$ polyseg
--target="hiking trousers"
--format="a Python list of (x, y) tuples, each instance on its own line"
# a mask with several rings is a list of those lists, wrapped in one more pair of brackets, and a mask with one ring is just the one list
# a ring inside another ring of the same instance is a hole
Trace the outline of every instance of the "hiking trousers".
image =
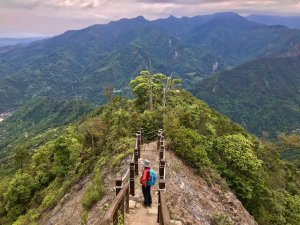
[(144, 205), (147, 206), (151, 206), (152, 202), (151, 191), (151, 187), (149, 186), (142, 186), (142, 191), (144, 198)]

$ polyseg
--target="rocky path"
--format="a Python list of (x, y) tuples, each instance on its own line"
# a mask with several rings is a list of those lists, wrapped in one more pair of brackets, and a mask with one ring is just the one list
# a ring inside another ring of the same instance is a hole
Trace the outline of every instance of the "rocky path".
[(156, 149), (156, 142), (151, 142), (153, 143), (142, 145), (141, 153), (141, 157), (139, 161), (139, 174), (136, 178), (135, 187), (135, 196), (130, 198), (130, 212), (126, 216), (125, 225), (140, 225), (144, 224), (151, 225), (157, 225), (158, 195), (158, 186), (157, 182), (151, 189), (152, 201), (152, 208), (143, 208), (143, 197), (140, 182), (139, 182), (143, 167), (142, 162), (143, 159), (148, 159), (151, 163), (154, 170), (158, 173), (159, 163), (159, 153)]

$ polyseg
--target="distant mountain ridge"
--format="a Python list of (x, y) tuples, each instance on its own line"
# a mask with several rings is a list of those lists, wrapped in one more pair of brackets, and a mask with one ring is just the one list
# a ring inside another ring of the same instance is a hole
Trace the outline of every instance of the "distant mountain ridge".
[(300, 29), (300, 16), (285, 16), (287, 17), (272, 15), (250, 15), (246, 17), (249, 21), (257, 22), (258, 23), (269, 25), (282, 25), (287, 26), (291, 28), (295, 28)]
[(272, 56), (276, 57), (281, 55), (294, 54), (300, 43), (300, 31), (290, 29), (283, 26), (269, 26), (250, 22), (236, 13), (219, 13), (213, 15), (177, 18), (173, 17), (153, 21), (149, 21), (142, 17), (120, 20), (101, 25), (94, 25), (81, 30), (73, 31), (68, 31), (61, 35), (24, 46), (17, 46), (0, 51), (0, 90), (2, 94), (0, 100), (0, 112), (15, 108), (36, 97), (43, 96), (54, 97), (60, 99), (68, 98), (87, 99), (93, 102), (100, 103), (104, 101), (102, 93), (103, 87), (111, 84), (118, 89), (123, 89), (131, 78), (150, 65), (153, 72), (158, 71), (182, 78), (185, 87), (192, 88), (195, 83), (215, 72), (234, 67), (242, 63), (259, 57)]
[(33, 42), (36, 41), (41, 40), (46, 38), (38, 37), (33, 37), (31, 38), (0, 38), (0, 47), (15, 45), (20, 44), (28, 44)]

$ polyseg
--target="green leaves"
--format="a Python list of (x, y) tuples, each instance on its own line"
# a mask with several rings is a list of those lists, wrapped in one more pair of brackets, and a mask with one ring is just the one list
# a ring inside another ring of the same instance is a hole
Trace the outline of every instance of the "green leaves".
[(152, 74), (150, 71), (142, 71), (139, 76), (130, 82), (131, 89), (136, 98), (137, 106), (142, 110), (149, 109), (151, 110), (156, 109), (160, 106), (165, 107), (167, 99), (167, 95), (169, 91), (177, 87), (181, 80), (179, 79), (172, 79), (172, 77), (168, 77), (161, 73)]
[(27, 211), (29, 205), (36, 189), (37, 189), (37, 185), (33, 178), (33, 177), (28, 174), (24, 173), (19, 173), (12, 179), (10, 183), (6, 192), (5, 192), (3, 201), (5, 206), (5, 209), (8, 213), (8, 217), (12, 220), (16, 219), (17, 217)]
[(241, 133), (236, 135), (230, 135), (222, 137), (218, 137), (215, 145), (215, 149), (218, 153), (220, 158), (228, 165), (236, 170), (246, 174), (256, 174), (262, 167), (262, 161), (258, 159), (253, 151), (253, 146), (250, 140), (246, 139)]
[[(182, 91), (179, 93), (172, 93), (170, 104), (165, 112), (164, 119), (164, 133), (170, 143), (170, 147), (191, 166), (198, 170), (202, 177), (205, 178), (210, 185), (221, 184), (225, 190), (228, 186), (242, 202), (243, 204), (255, 218), (259, 224), (270, 225), (286, 225), (299, 224), (299, 213), (300, 179), (299, 174), (292, 165), (288, 165), (279, 160), (276, 147), (269, 145), (264, 145), (256, 138), (252, 136), (243, 129), (225, 117), (212, 110), (202, 102), (196, 99), (188, 93)], [(297, 138), (293, 136), (289, 141), (285, 136), (286, 141), (295, 146)], [(220, 183), (215, 173), (220, 174), (224, 181)], [(223, 224), (225, 220), (221, 217), (215, 219)], [(227, 186), (223, 185), (225, 179)]]

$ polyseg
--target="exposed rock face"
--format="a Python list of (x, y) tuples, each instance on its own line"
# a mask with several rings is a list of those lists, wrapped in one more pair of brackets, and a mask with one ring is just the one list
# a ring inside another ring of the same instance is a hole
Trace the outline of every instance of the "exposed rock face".
[(189, 223), (195, 225), (210, 225), (213, 218), (220, 214), (226, 215), (233, 221), (235, 225), (257, 225), (257, 223), (254, 219), (243, 206), (233, 193), (221, 189), (221, 187), (217, 186), (210, 187), (205, 180), (204, 180), (192, 170), (188, 167), (172, 153), (167, 152), (167, 175), (166, 182), (167, 188), (166, 195), (168, 207), (172, 216), (177, 220), (181, 220), (185, 224)]
[[(81, 199), (84, 193), (84, 190), (90, 185), (91, 181), (92, 175), (88, 175), (71, 188), (71, 189), (58, 203), (55, 207), (44, 214), (40, 220), (38, 224), (47, 225), (81, 225), (81, 218), (84, 211), (81, 203)], [(88, 214), (88, 218), (87, 225), (93, 225), (99, 223), (103, 217), (108, 205), (110, 204), (115, 196), (115, 192), (114, 188), (116, 175), (120, 175), (124, 174), (128, 167), (129, 159), (130, 158), (126, 158), (122, 163), (118, 173), (114, 170), (109, 170), (103, 171), (103, 178), (105, 192), (105, 196), (96, 204), (89, 210)]]
[(69, 225), (74, 224), (80, 224), (81, 215), (83, 211), (80, 200), (84, 192), (84, 187), (85, 187), (89, 184), (91, 176), (87, 176), (87, 177), (83, 179), (74, 186), (71, 188), (70, 192), (65, 195), (52, 210), (43, 215), (40, 221), (40, 224), (50, 225), (59, 224)]

